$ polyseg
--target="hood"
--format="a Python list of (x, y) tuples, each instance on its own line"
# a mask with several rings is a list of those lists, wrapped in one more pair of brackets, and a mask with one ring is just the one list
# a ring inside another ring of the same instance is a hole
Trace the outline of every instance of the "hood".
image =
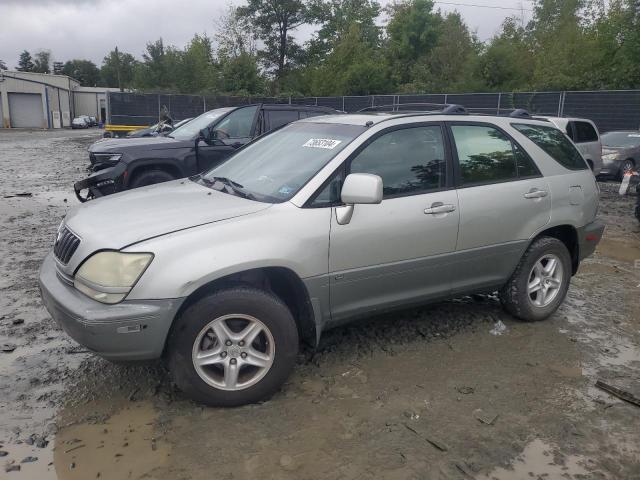
[(93, 200), (72, 209), (65, 219), (65, 224), (81, 238), (81, 249), (84, 256), (99, 249), (120, 249), (143, 240), (196, 226), (250, 214), (270, 207), (271, 205), (212, 190), (187, 179), (182, 179), (131, 190)]
[(615, 154), (621, 156), (626, 155), (629, 151), (633, 150), (633, 147), (625, 147), (607, 146), (603, 145), (602, 148), (602, 155)]
[(187, 140), (178, 140), (173, 138), (161, 136), (153, 137), (126, 138), (112, 139), (104, 139), (94, 142), (89, 148), (89, 153), (124, 153), (129, 151), (142, 150), (148, 151), (151, 150), (163, 150), (175, 148), (193, 147), (194, 142)]

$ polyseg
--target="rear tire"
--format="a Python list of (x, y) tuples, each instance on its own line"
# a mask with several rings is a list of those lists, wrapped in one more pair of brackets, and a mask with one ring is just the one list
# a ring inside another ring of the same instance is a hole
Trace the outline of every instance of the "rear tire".
[(618, 180), (622, 180), (624, 176), (625, 173), (634, 169), (635, 167), (635, 162), (631, 159), (627, 159), (620, 165), (620, 169), (618, 173), (617, 178)]
[(524, 321), (538, 321), (546, 319), (556, 311), (566, 296), (571, 278), (572, 266), (570, 254), (563, 242), (553, 237), (540, 237), (533, 242), (525, 252), (512, 276), (500, 291), (500, 299), (503, 306), (508, 313)]
[(215, 292), (203, 298), (187, 308), (177, 321), (168, 343), (168, 366), (173, 380), (184, 393), (197, 402), (213, 406), (238, 406), (266, 399), (280, 389), (294, 367), (299, 346), (297, 326), (291, 313), (284, 303), (269, 293), (249, 287), (238, 287)]
[(137, 188), (141, 187), (169, 181), (175, 180), (175, 177), (169, 173), (165, 171), (157, 169), (150, 170), (146, 170), (141, 173), (136, 175), (130, 185), (130, 188)]

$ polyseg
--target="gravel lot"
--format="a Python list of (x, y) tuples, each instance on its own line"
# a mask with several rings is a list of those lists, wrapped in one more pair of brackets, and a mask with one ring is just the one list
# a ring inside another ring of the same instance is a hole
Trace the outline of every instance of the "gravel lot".
[(318, 350), (301, 354), (293, 376), (282, 392), (263, 404), (231, 409), (204, 408), (187, 400), (171, 386), (159, 365), (114, 365), (92, 355), (69, 339), (52, 321), (40, 303), (36, 281), (39, 264), (52, 243), (56, 228), (67, 210), (76, 204), (71, 183), (84, 175), (87, 158), (86, 147), (100, 136), (98, 131), (0, 131), (0, 345), (12, 352), (0, 352), (0, 478), (17, 479), (343, 479), (522, 479), (539, 478), (640, 479), (640, 408), (601, 391), (593, 386), (598, 378), (640, 396), (640, 269), (634, 268), (634, 259), (640, 259), (640, 227), (632, 215), (633, 198), (619, 198), (616, 183), (602, 183), (601, 215), (608, 227), (597, 254), (585, 262), (574, 279), (566, 302), (550, 320), (533, 324), (519, 323), (504, 313), (493, 296), (466, 298), (362, 321), (326, 333)]

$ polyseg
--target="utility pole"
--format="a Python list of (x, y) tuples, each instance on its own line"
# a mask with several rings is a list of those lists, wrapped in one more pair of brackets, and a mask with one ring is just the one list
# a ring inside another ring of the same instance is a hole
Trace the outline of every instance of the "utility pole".
[(118, 47), (117, 46), (115, 47), (116, 65), (117, 81), (119, 90), (123, 93), (123, 89), (121, 83), (121, 74), (120, 59)]

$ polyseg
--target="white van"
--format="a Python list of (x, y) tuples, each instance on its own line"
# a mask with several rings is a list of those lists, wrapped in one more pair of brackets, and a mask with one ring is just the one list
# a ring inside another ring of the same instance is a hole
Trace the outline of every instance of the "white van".
[(573, 141), (579, 151), (592, 169), (595, 175), (599, 174), (603, 166), (602, 159), (602, 146), (598, 130), (596, 126), (591, 120), (579, 118), (544, 117), (555, 125)]

